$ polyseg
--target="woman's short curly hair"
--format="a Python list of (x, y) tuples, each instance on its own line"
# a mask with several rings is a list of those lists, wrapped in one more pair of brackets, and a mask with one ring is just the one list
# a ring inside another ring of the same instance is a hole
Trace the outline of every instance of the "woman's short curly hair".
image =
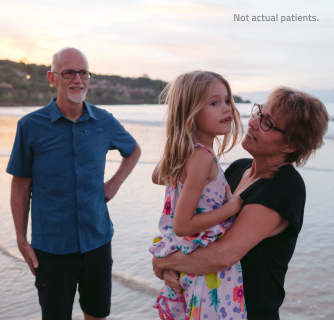
[(328, 128), (329, 115), (324, 104), (319, 99), (304, 92), (294, 89), (286, 87), (278, 87), (269, 95), (268, 100), (273, 114), (278, 119), (284, 119), (286, 130), (286, 141), (296, 148), (296, 151), (288, 154), (287, 162), (294, 163), (297, 166), (301, 166), (305, 165), (311, 155), (324, 144), (323, 137)]

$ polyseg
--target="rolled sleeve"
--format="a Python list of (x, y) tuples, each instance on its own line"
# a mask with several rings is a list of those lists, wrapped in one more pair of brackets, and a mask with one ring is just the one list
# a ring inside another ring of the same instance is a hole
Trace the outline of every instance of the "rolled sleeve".
[(13, 147), (7, 168), (6, 172), (14, 176), (25, 178), (32, 178), (32, 153), (29, 142), (29, 133), (24, 128), (23, 124), (19, 121), (17, 126), (17, 130), (15, 139)]
[(110, 137), (110, 143), (109, 150), (112, 150), (117, 149), (120, 153), (122, 157), (127, 157), (131, 155), (134, 149), (136, 144), (136, 140), (129, 134), (119, 122), (118, 120), (113, 117), (112, 118), (111, 130)]

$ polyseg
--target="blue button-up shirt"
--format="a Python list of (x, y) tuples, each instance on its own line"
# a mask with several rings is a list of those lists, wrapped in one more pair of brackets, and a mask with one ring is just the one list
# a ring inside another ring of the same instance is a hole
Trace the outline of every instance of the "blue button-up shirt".
[(47, 252), (57, 254), (64, 254), (76, 252), (86, 252), (99, 247), (108, 242), (113, 237), (113, 227), (104, 197), (104, 178), (106, 155), (109, 150), (117, 149), (123, 157), (130, 156), (137, 142), (110, 113), (84, 102), (84, 113), (75, 123), (64, 117), (56, 105), (54, 98), (47, 106), (23, 117), (18, 123), (15, 141), (8, 165), (7, 172), (15, 176), (25, 178), (32, 178), (32, 198), (31, 209), (32, 231), (32, 247)]

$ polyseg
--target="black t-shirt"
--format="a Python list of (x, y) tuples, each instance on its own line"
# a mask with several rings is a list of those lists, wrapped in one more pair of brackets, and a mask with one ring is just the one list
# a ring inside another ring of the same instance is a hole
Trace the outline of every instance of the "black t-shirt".
[[(262, 178), (258, 180), (242, 192), (240, 196), (244, 201), (244, 205), (253, 204), (260, 204), (274, 210), (289, 222), (289, 226), (282, 232), (275, 236), (264, 239), (247, 253), (241, 260), (244, 290), (246, 306), (248, 314), (248, 320), (279, 320), (278, 308), (282, 305), (284, 299), (285, 293), (283, 286), (286, 272), (288, 268), (288, 264), (294, 251), (298, 234), (302, 226), (304, 209), (306, 194), (304, 182), (297, 170), (291, 165), (285, 165), (280, 168), (273, 178), (269, 179)], [(226, 178), (231, 188), (232, 192), (236, 189), (244, 173), (252, 164), (253, 159), (240, 159), (231, 164), (228, 168), (225, 173)]]

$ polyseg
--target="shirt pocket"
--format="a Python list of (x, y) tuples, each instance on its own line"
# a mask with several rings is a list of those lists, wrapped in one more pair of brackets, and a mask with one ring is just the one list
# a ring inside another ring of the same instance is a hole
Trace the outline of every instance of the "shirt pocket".
[(82, 132), (80, 142), (78, 146), (78, 150), (83, 159), (90, 161), (98, 161), (102, 160), (105, 161), (106, 154), (107, 154), (110, 141), (108, 128), (100, 127), (97, 128), (83, 129)]

